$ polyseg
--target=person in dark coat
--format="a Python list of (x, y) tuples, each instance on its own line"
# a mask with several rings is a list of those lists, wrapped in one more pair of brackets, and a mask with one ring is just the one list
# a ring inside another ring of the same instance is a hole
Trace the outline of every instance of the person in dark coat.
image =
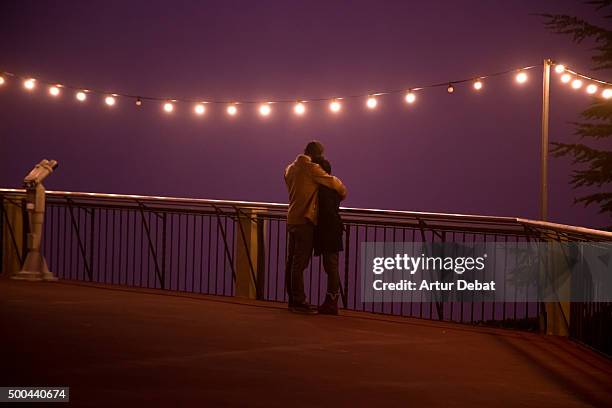
[[(322, 256), (324, 269), (327, 275), (327, 291), (324, 303), (318, 308), (319, 314), (338, 314), (338, 299), (340, 290), (339, 265), (339, 252), (343, 250), (343, 225), (342, 220), (339, 214), (339, 207), (341, 199), (340, 195), (334, 190), (320, 184), (318, 191), (318, 222), (314, 232), (314, 240), (313, 247), (315, 256)], [(312, 162), (319, 164), (324, 171), (331, 175), (331, 164), (323, 157), (315, 157)]]

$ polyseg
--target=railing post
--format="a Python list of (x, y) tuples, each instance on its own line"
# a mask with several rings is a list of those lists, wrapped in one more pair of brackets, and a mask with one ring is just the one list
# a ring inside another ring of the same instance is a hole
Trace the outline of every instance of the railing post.
[(254, 299), (263, 299), (265, 283), (265, 219), (258, 217), (258, 211), (250, 209), (240, 209), (237, 213), (238, 230), (234, 238), (235, 242), (235, 252), (234, 256), (236, 269), (235, 292), (236, 296)]
[(27, 247), (27, 241), (23, 238), (26, 234), (23, 212), (26, 204), (22, 201), (20, 206), (11, 200), (2, 199), (2, 203), (3, 207), (0, 216), (2, 216), (2, 229), (0, 232), (2, 235), (2, 269), (3, 277), (9, 277), (18, 272), (21, 268), (23, 262), (23, 258)]
[(570, 315), (570, 303), (568, 300), (571, 296), (571, 266), (564, 254), (564, 250), (563, 246), (567, 245), (567, 241), (557, 241), (549, 240), (545, 256), (545, 280), (544, 285), (549, 285), (554, 289), (556, 299), (547, 299), (548, 301), (544, 303), (545, 321), (544, 320), (545, 327), (540, 328), (548, 335), (562, 336), (566, 337), (569, 336)]

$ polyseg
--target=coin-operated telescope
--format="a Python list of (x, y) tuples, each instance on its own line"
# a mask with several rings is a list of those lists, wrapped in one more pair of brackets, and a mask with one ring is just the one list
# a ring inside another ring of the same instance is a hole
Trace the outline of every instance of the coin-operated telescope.
[(57, 280), (49, 270), (47, 263), (40, 251), (40, 247), (42, 235), (45, 209), (45, 189), (42, 183), (53, 171), (58, 165), (57, 161), (44, 159), (34, 167), (24, 180), (24, 186), (27, 190), (26, 203), (28, 212), (29, 232), (27, 238), (28, 251), (22, 269), (16, 274), (12, 276), (13, 279), (30, 280)]

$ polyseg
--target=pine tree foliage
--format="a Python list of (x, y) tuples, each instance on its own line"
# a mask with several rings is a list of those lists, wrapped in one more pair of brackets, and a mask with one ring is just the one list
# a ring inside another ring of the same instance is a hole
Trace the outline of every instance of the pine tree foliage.
[[(612, 151), (599, 149), (592, 147), (592, 142), (610, 145), (606, 142), (612, 139), (612, 99), (604, 100), (599, 97), (594, 97), (593, 104), (579, 115), (583, 121), (574, 122), (576, 135), (580, 136), (581, 143), (567, 143), (553, 142), (551, 152), (554, 157), (571, 157), (577, 169), (573, 171), (570, 182), (574, 188), (589, 187), (597, 192), (584, 195), (575, 199), (576, 203), (599, 206), (600, 212), (612, 215)], [(566, 15), (543, 14), (545, 26), (553, 32), (570, 36), (574, 42), (579, 44), (586, 40), (592, 41), (595, 45), (592, 58), (594, 70), (607, 70), (612, 69), (612, 31), (606, 28), (595, 25), (577, 17)], [(612, 5), (612, 0), (594, 0), (587, 3), (595, 6), (597, 10), (605, 12), (604, 19), (612, 19), (610, 9)]]

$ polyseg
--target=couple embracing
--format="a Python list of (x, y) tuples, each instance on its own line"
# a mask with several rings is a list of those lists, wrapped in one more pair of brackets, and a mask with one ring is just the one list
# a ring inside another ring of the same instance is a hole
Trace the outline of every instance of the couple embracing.
[[(303, 154), (298, 155), (294, 162), (287, 167), (284, 175), (289, 194), (289, 207), (287, 217), (288, 239), (288, 253), (285, 272), (286, 276), (285, 282), (288, 295), (289, 309), (293, 312), (311, 314), (338, 314), (339, 280), (339, 253), (342, 249), (342, 241), (343, 227), (339, 212), (340, 201), (346, 198), (347, 190), (341, 180), (331, 174), (331, 165), (325, 158), (323, 145), (316, 140), (307, 144)], [(310, 305), (306, 299), (303, 274), (311, 259), (314, 250), (316, 256), (321, 256), (327, 277), (327, 291), (324, 303), (317, 308)]]

